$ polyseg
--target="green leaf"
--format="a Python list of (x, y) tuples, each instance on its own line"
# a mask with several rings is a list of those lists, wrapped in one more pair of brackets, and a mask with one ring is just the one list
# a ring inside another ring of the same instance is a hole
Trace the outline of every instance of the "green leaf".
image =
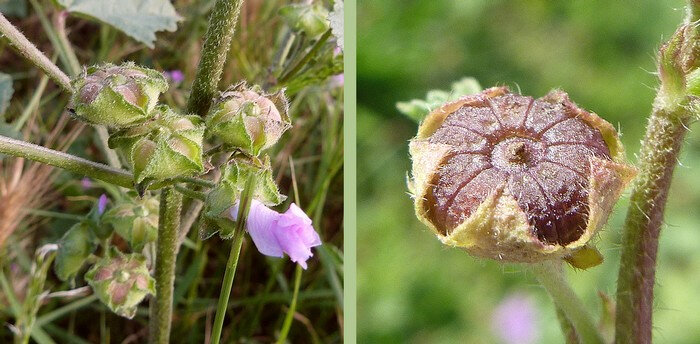
[[(0, 118), (2, 118), (6, 110), (9, 105), (14, 91), (12, 84), (12, 78), (7, 74), (0, 72)], [(5, 13), (1, 11), (0, 11), (0, 12)]]
[(6, 16), (23, 17), (27, 16), (27, 7), (26, 0), (0, 0), (0, 13)]
[(60, 5), (70, 12), (80, 14), (108, 24), (118, 29), (138, 41), (143, 43), (149, 47), (154, 49), (155, 32), (162, 31), (176, 31), (178, 21), (182, 20), (168, 0), (122, 0), (118, 1), (110, 0), (56, 0)]
[(405, 102), (398, 102), (396, 105), (398, 110), (405, 115), (417, 122), (421, 122), (430, 112), (447, 102), (455, 100), (463, 96), (468, 95), (475, 94), (483, 90), (477, 80), (471, 77), (465, 77), (451, 84), (451, 91), (436, 90), (432, 90), (428, 92), (425, 99), (415, 99)]

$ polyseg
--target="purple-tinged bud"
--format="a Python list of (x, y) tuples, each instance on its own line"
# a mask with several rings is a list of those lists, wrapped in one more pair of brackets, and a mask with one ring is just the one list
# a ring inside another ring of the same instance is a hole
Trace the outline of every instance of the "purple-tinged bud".
[(101, 259), (86, 273), (85, 278), (102, 303), (115, 313), (121, 316), (131, 319), (135, 315), (138, 304), (149, 294), (155, 294), (155, 280), (150, 276), (145, 257), (140, 254), (130, 254), (126, 255), (114, 249), (110, 255)]
[(118, 66), (111, 64), (105, 64), (86, 68), (72, 83), (75, 92), (70, 105), (73, 114), (78, 118), (92, 124), (96, 124), (119, 128), (131, 126), (142, 122), (151, 117), (150, 111), (156, 106), (159, 95), (167, 90), (168, 85), (164, 77), (160, 72), (150, 69), (139, 67), (130, 62)]
[(567, 257), (584, 248), (603, 225), (622, 191), (635, 174), (635, 169), (625, 163), (623, 147), (613, 126), (596, 115), (578, 108), (563, 91), (553, 91), (541, 99), (512, 94), (504, 87), (490, 89), (446, 104), (431, 112), (420, 125), (417, 137), (409, 143), (414, 166), (409, 187), (414, 195), (416, 215), (447, 245), (461, 247), (476, 256), (516, 262), (531, 262)]
[(109, 200), (106, 195), (107, 194), (103, 194), (99, 197), (98, 204), (98, 213), (99, 215), (103, 214), (106, 208), (106, 206)]
[(246, 83), (239, 83), (221, 94), (206, 119), (206, 126), (209, 133), (219, 138), (227, 145), (241, 149), (254, 155), (258, 155), (261, 151), (270, 147), (276, 143), (284, 132), (290, 127), (290, 120), (288, 114), (288, 104), (283, 90), (273, 94), (266, 94), (258, 87), (247, 88)]

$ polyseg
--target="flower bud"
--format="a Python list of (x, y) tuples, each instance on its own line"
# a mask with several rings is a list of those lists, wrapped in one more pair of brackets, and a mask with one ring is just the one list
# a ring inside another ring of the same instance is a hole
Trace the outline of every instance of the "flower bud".
[(218, 185), (207, 194), (205, 215), (211, 224), (212, 221), (217, 227), (221, 236), (227, 238), (233, 234), (234, 222), (231, 218), (229, 210), (238, 200), (245, 187), (246, 182), (251, 174), (255, 174), (256, 176), (252, 197), (267, 206), (274, 206), (284, 201), (286, 197), (280, 194), (272, 174), (269, 156), (265, 156), (263, 160), (253, 157), (247, 157), (240, 155), (228, 163), (223, 169), (221, 180)]
[(290, 127), (290, 120), (288, 114), (288, 104), (283, 91), (272, 94), (265, 94), (256, 86), (248, 89), (244, 82), (239, 84), (222, 93), (206, 119), (206, 126), (209, 133), (218, 137), (228, 145), (239, 148), (257, 156), (261, 151), (270, 147), (276, 143), (284, 132)]
[(110, 136), (109, 143), (110, 148), (118, 148), (128, 156), (133, 168), (136, 183), (140, 183), (147, 179), (152, 180), (160, 180), (184, 176), (189, 176), (205, 172), (202, 157), (202, 149), (204, 129), (201, 119), (197, 116), (182, 116), (177, 114), (165, 105), (160, 105), (153, 110), (154, 118), (138, 126), (123, 129)]
[(129, 198), (117, 204), (105, 213), (102, 220), (103, 222), (112, 226), (119, 236), (128, 241), (133, 251), (138, 252), (142, 250), (145, 244), (153, 242), (157, 239), (159, 214), (159, 201), (154, 197), (146, 197), (140, 198)]
[(71, 82), (75, 91), (70, 106), (73, 114), (80, 119), (93, 124), (106, 125), (112, 127), (126, 127), (137, 124), (151, 117), (150, 112), (156, 105), (159, 95), (167, 90), (168, 86), (167, 82), (161, 73), (151, 69), (138, 67), (132, 61), (118, 66), (110, 64), (89, 67)]
[(54, 271), (59, 279), (65, 281), (74, 278), (85, 262), (86, 259), (92, 254), (96, 247), (90, 230), (88, 222), (80, 222), (69, 229), (60, 240), (58, 244), (58, 252), (54, 264)]
[(148, 294), (155, 294), (155, 280), (150, 276), (144, 255), (138, 254), (131, 254), (125, 255), (114, 248), (111, 255), (103, 258), (94, 265), (85, 275), (86, 280), (100, 300), (114, 312), (119, 315), (130, 319), (134, 316), (138, 305)]
[(568, 257), (585, 247), (606, 221), (622, 191), (635, 174), (635, 169), (625, 163), (623, 147), (613, 126), (596, 115), (578, 108), (563, 91), (553, 91), (540, 99), (512, 94), (506, 87), (497, 87), (448, 103), (430, 113), (421, 124), (417, 136), (409, 143), (413, 162), (412, 179), (409, 184), (414, 197), (416, 214), (445, 244), (463, 248), (473, 255), (511, 262), (531, 262)]
[(291, 28), (296, 31), (304, 33), (310, 37), (315, 37), (324, 33), (329, 27), (329, 23), (327, 19), (329, 12), (320, 4), (290, 4), (280, 9), (280, 14)]
[(87, 215), (85, 220), (87, 223), (91, 231), (98, 239), (103, 240), (108, 238), (112, 233), (112, 227), (102, 224), (102, 217), (106, 209), (109, 200), (106, 194), (102, 194), (97, 201), (93, 207)]

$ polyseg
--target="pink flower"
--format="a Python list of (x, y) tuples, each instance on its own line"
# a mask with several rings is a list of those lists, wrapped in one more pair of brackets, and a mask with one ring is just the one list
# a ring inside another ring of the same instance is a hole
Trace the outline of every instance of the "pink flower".
[(184, 75), (182, 71), (178, 70), (171, 70), (173, 71), (168, 71), (164, 72), (165, 76), (173, 82), (176, 83), (180, 83), (185, 80), (184, 79)]
[(538, 342), (539, 334), (539, 328), (537, 322), (539, 315), (532, 299), (525, 295), (518, 293), (514, 293), (509, 296), (499, 304), (492, 316), (492, 327), (494, 334), (500, 338), (503, 343), (508, 344), (525, 344)]
[[(321, 245), (320, 238), (312, 226), (312, 220), (293, 202), (285, 213), (280, 213), (268, 208), (258, 200), (252, 200), (247, 223), (247, 229), (257, 248), (262, 254), (277, 257), (283, 257), (285, 252), (292, 261), (298, 263), (304, 269), (308, 268), (306, 262), (313, 255), (310, 248)], [(235, 220), (238, 214), (238, 202), (230, 209), (231, 217)]]
[(86, 177), (85, 176), (82, 180), (81, 178), (81, 185), (83, 189), (88, 189), (92, 187), (93, 185), (93, 184), (90, 178)]

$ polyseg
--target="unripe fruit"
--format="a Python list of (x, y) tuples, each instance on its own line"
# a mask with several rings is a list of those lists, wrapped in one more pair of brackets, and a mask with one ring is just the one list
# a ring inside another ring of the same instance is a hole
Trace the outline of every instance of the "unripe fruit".
[(126, 255), (114, 249), (109, 256), (103, 258), (94, 265), (85, 275), (86, 280), (100, 300), (118, 315), (131, 319), (135, 315), (138, 304), (149, 294), (155, 294), (155, 280), (150, 276), (144, 255), (138, 254), (130, 254)]
[(584, 247), (605, 222), (622, 190), (635, 174), (634, 169), (624, 163), (624, 152), (614, 128), (596, 115), (576, 107), (563, 91), (554, 91), (539, 99), (512, 94), (506, 87), (497, 87), (448, 103), (430, 113), (421, 124), (417, 136), (409, 143), (413, 162), (412, 187), (417, 215), (445, 244), (461, 247), (474, 255), (508, 261), (529, 262), (565, 257)]
[(153, 242), (157, 239), (159, 219), (159, 202), (157, 198), (145, 196), (147, 197), (126, 199), (122, 200), (104, 214), (102, 222), (112, 226), (118, 235), (128, 241), (131, 247), (134, 252), (140, 252), (147, 243)]
[(75, 91), (70, 105), (71, 113), (78, 118), (92, 124), (97, 124), (120, 128), (135, 125), (151, 117), (150, 111), (156, 106), (159, 95), (167, 90), (168, 84), (161, 72), (137, 66), (131, 61), (118, 66), (111, 64), (106, 64), (88, 67), (76, 78), (71, 83)]
[(146, 180), (160, 180), (178, 177), (195, 175), (204, 172), (204, 168), (202, 156), (202, 147), (205, 128), (199, 116), (183, 116), (176, 113), (165, 105), (158, 105), (152, 112), (154, 117), (138, 126), (123, 129), (116, 132), (110, 136), (109, 143), (110, 148), (120, 149), (128, 157), (133, 168), (136, 184), (140, 183)]
[(275, 144), (290, 126), (290, 120), (288, 114), (288, 104), (283, 91), (272, 94), (265, 94), (257, 85), (249, 89), (245, 83), (240, 83), (221, 94), (206, 119), (207, 132), (219, 138), (229, 146), (241, 149), (251, 154), (256, 155)]

